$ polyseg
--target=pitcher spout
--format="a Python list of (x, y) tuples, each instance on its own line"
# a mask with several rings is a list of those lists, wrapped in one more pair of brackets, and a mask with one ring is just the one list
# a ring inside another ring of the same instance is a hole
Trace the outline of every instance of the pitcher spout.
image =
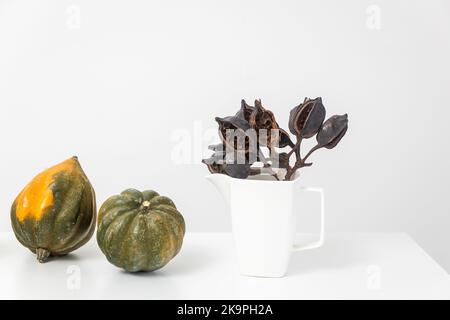
[(228, 176), (224, 174), (211, 174), (207, 176), (206, 175), (206, 179), (210, 181), (218, 190), (222, 195), (228, 206), (230, 202), (230, 186), (231, 178)]

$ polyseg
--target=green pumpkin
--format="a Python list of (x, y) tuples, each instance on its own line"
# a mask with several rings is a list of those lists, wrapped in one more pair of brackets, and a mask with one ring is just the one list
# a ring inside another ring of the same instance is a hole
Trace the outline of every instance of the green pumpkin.
[(45, 262), (49, 256), (60, 256), (75, 250), (85, 244), (92, 236), (95, 230), (96, 212), (95, 192), (80, 165), (77, 158), (74, 157), (44, 171), (35, 177), (22, 191), (15, 200), (11, 209), (11, 221), (14, 232), (19, 242), (36, 254), (39, 262)]
[(153, 191), (146, 191), (142, 192), (133, 189), (129, 189), (108, 199), (99, 210), (98, 219), (97, 242), (102, 251), (110, 263), (129, 272), (148, 271), (153, 271), (161, 268), (177, 255), (181, 248), (185, 231), (185, 222), (175, 205), (169, 198), (162, 196)]

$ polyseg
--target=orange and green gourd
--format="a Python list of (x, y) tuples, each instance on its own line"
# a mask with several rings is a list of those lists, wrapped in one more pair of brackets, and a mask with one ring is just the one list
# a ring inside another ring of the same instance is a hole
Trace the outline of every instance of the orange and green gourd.
[(182, 246), (185, 230), (185, 221), (173, 202), (168, 198), (160, 195), (154, 191), (140, 191), (133, 189), (127, 189), (119, 195), (113, 196), (106, 201), (99, 210), (98, 217), (97, 242), (102, 251), (110, 263), (129, 272), (153, 271), (161, 268), (177, 255)]
[(82, 169), (76, 156), (65, 161), (40, 173), (22, 190), (13, 203), (11, 210), (11, 221), (14, 232), (19, 242), (36, 254), (39, 262), (45, 262), (49, 256), (59, 256), (67, 254), (77, 249), (86, 243), (94, 234), (96, 219), (96, 206), (94, 189)]

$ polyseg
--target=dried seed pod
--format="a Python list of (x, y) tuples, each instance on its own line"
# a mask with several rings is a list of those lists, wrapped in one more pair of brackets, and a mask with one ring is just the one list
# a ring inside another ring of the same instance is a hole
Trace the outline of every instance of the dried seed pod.
[(285, 169), (289, 168), (289, 164), (290, 156), (289, 157), (288, 153), (282, 152), (284, 153), (280, 153), (279, 158), (280, 169), (281, 168)]
[(244, 99), (241, 102), (241, 109), (236, 113), (236, 117), (238, 117), (249, 122), (250, 120), (251, 115), (255, 108), (251, 106), (248, 105)]
[(258, 130), (265, 129), (269, 131), (272, 129), (278, 129), (278, 125), (272, 112), (264, 108), (261, 103), (261, 100), (255, 100), (255, 106), (250, 116), (250, 120), (249, 122), (252, 128)]
[(218, 151), (211, 155), (211, 157), (207, 159), (203, 159), (202, 162), (203, 163), (207, 166), (210, 173), (222, 173), (224, 172), (223, 168), (224, 164), (225, 153), (221, 151)]
[(226, 164), (223, 169), (225, 174), (226, 174), (231, 177), (241, 179), (245, 179), (250, 175), (251, 171), (251, 165), (249, 164)]
[(289, 167), (289, 162), (290, 156), (286, 153), (285, 152), (281, 153), (277, 153), (273, 152), (271, 155), (270, 161), (271, 161), (273, 167), (276, 168), (288, 169)]
[[(278, 125), (272, 112), (264, 108), (261, 103), (261, 100), (255, 100), (255, 106), (253, 111), (251, 114), (249, 122), (252, 128), (256, 130), (258, 134), (258, 141), (261, 145), (266, 146), (264, 145), (270, 146), (275, 145), (279, 141), (273, 141), (272, 133), (271, 130), (279, 129)], [(260, 138), (261, 130), (266, 130), (266, 137)]]
[(210, 145), (209, 144), (208, 149), (214, 151), (225, 151), (225, 147), (223, 143), (218, 143), (220, 144)]
[[(230, 130), (232, 131), (235, 137), (242, 137), (246, 136), (247, 130), (252, 129), (249, 123), (243, 119), (236, 116), (230, 116), (224, 118), (216, 117), (216, 121), (218, 122), (219, 126), (219, 136), (223, 143), (231, 149), (243, 149), (248, 150), (250, 145), (249, 139), (245, 139), (245, 146), (239, 146), (233, 138), (232, 144), (227, 138), (227, 131)], [(253, 142), (256, 144), (256, 141)]]
[(334, 148), (344, 136), (347, 130), (348, 126), (348, 114), (342, 115), (335, 115), (326, 120), (316, 137), (319, 146), (324, 148), (330, 149)]
[(324, 107), (322, 103), (322, 99), (319, 97), (315, 99), (311, 99), (305, 98), (303, 103), (291, 110), (289, 121), (289, 128), (291, 132), (300, 138), (310, 138), (317, 134), (324, 121), (326, 112)]
[[(236, 117), (248, 121), (251, 127), (257, 131), (258, 138), (261, 133), (260, 130), (265, 129), (267, 133), (266, 139), (262, 139), (262, 141), (266, 141), (270, 143), (262, 143), (263, 146), (267, 145), (271, 146), (275, 146), (276, 143), (278, 143), (277, 147), (283, 148), (287, 146), (293, 147), (294, 145), (289, 136), (289, 134), (278, 125), (272, 112), (268, 110), (263, 107), (260, 100), (255, 100), (255, 107), (248, 105), (245, 100), (241, 100), (241, 109), (236, 113)], [(279, 130), (277, 140), (273, 139), (271, 130)]]
[(279, 144), (278, 146), (279, 148), (283, 148), (287, 146), (294, 147), (295, 145), (290, 138), (289, 134), (283, 129), (278, 126), (278, 123), (277, 125), (279, 128)]
[(207, 160), (202, 160), (203, 163), (207, 165), (208, 169), (212, 174), (217, 173), (223, 173), (223, 165), (221, 165), (214, 163), (208, 163)]
[(224, 157), (224, 161), (223, 163), (227, 165), (234, 164), (247, 164), (251, 165), (255, 163), (258, 159), (257, 153), (251, 152), (245, 152), (237, 150), (235, 150), (231, 152), (227, 152)]
[(236, 130), (241, 130), (245, 131), (251, 128), (250, 124), (246, 121), (243, 119), (236, 116), (230, 116), (223, 118), (217, 117), (214, 119), (218, 122), (219, 126), (219, 130), (223, 132), (225, 137), (225, 131), (223, 131), (229, 129)]
[[(232, 177), (244, 179), (247, 178), (251, 171), (250, 168), (253, 163), (257, 161), (257, 155), (253, 153), (243, 153), (240, 151), (233, 151), (228, 153), (224, 150), (219, 150), (224, 146), (220, 144), (218, 145), (209, 146), (217, 149), (211, 156), (210, 158), (202, 160), (203, 163), (207, 165), (208, 168), (211, 173), (217, 173), (226, 174)], [(239, 157), (239, 154), (243, 156), (244, 157)]]
[[(209, 158), (201, 161), (207, 165), (210, 172), (225, 174), (235, 178), (244, 179), (251, 175), (268, 173), (279, 180), (278, 173), (273, 168), (286, 169), (286, 175), (280, 179), (288, 181), (299, 169), (313, 164), (305, 162), (311, 154), (321, 148), (333, 149), (347, 132), (348, 118), (346, 114), (342, 116), (333, 116), (324, 123), (326, 113), (320, 97), (313, 99), (305, 98), (303, 103), (291, 110), (289, 121), (289, 130), (297, 136), (296, 145), (290, 140), (289, 133), (282, 129), (276, 121), (273, 113), (263, 107), (260, 100), (256, 100), (254, 107), (247, 104), (245, 100), (241, 100), (241, 107), (235, 116), (215, 119), (219, 124), (219, 133), (222, 143), (208, 147), (215, 153)], [(300, 157), (301, 138), (312, 138), (315, 134), (318, 143), (304, 158)], [(283, 148), (288, 146), (293, 149), (289, 152), (277, 153), (277, 148)], [(264, 156), (261, 147), (267, 147), (270, 152), (270, 157)], [(289, 159), (295, 153), (297, 160), (291, 168)], [(262, 163), (263, 167), (251, 167), (255, 163)]]

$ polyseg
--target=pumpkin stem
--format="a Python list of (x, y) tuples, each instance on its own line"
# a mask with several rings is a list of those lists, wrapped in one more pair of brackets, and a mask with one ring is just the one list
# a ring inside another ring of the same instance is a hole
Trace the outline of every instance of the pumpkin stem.
[(47, 260), (50, 255), (50, 251), (47, 250), (42, 248), (37, 248), (39, 249), (36, 249), (37, 260), (41, 263), (43, 263)]
[(144, 201), (142, 204), (142, 208), (144, 211), (144, 213), (147, 213), (149, 210), (151, 205), (150, 201)]

